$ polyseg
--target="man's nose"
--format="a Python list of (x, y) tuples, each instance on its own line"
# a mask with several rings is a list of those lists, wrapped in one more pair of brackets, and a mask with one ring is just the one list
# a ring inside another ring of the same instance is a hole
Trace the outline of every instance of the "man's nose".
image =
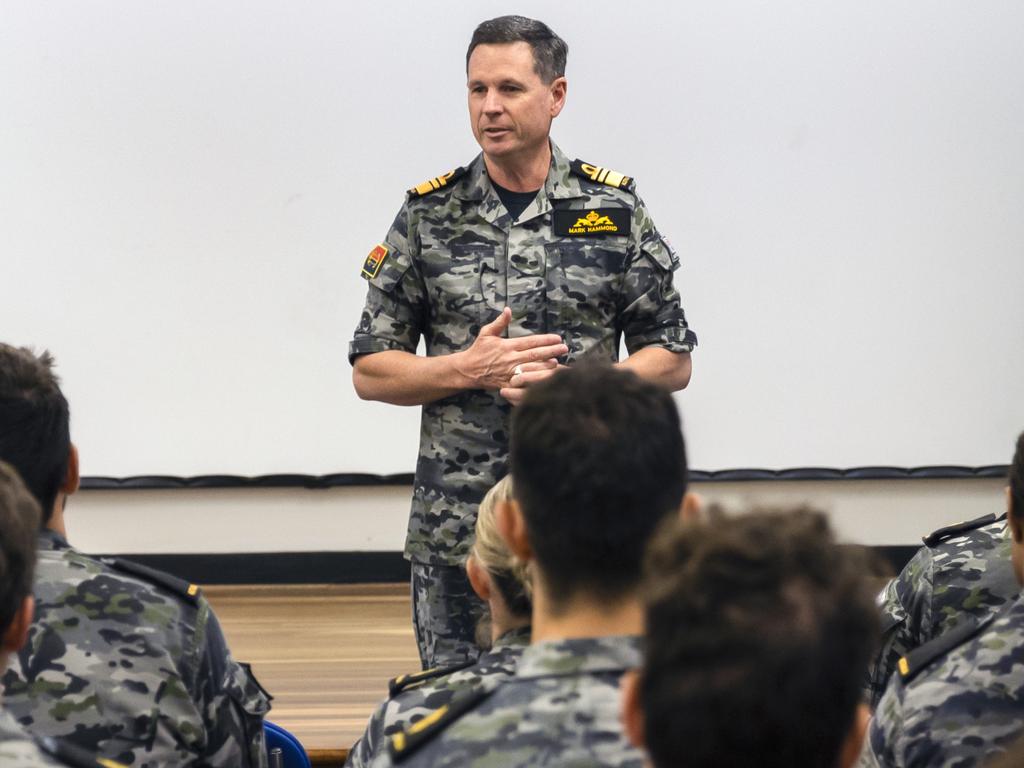
[(489, 90), (484, 98), (483, 111), (488, 114), (497, 114), (503, 112), (503, 106), (499, 94), (493, 90)]

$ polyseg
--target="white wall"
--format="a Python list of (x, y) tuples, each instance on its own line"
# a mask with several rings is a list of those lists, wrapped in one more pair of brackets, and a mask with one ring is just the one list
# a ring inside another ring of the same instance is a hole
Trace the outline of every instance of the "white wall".
[[(503, 0), (357, 3), (310, 0), (41, 0), (6, 4), (0, 29), (0, 337), (52, 349), (61, 366), (87, 475), (409, 472), (415, 456), (416, 412), (358, 402), (350, 386), (346, 350), (366, 290), (358, 267), (387, 230), (406, 188), (470, 160), (476, 152), (465, 117), (464, 49), (475, 22), (510, 10)], [(680, 396), (697, 468), (954, 464), (1002, 464), (1024, 419), (1024, 314), (1024, 98), (1024, 4), (1013, 0), (866, 0), (829, 4), (811, 0), (520, 1), (516, 10), (548, 20), (570, 42), (569, 101), (552, 134), (568, 153), (629, 174), (684, 261), (677, 281), (700, 341), (691, 387)]]
[[(101, 553), (204, 553), (314, 551), (399, 551), (403, 545), (411, 489), (402, 486), (380, 488), (209, 490), (81, 492), (70, 500), (67, 519), (70, 539), (81, 549)], [(912, 545), (937, 527), (1003, 510), (1002, 479), (942, 480), (704, 483), (693, 486), (708, 502), (718, 501), (737, 511), (756, 503), (779, 505), (809, 503), (830, 513), (839, 535), (847, 541), (876, 545)]]

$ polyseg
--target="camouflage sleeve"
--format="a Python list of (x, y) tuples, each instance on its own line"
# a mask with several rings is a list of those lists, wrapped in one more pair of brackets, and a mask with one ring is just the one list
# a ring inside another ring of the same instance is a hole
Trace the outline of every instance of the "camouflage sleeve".
[(345, 763), (346, 768), (365, 768), (370, 765), (375, 754), (379, 752), (384, 741), (384, 727), (385, 715), (389, 702), (386, 700), (379, 704), (371, 716), (364, 734), (351, 748)]
[(880, 596), (881, 623), (883, 632), (879, 649), (868, 670), (867, 693), (872, 709), (876, 708), (898, 663), (899, 659), (931, 638), (929, 631), (931, 620), (930, 612), (933, 577), (933, 561), (930, 550), (926, 547), (919, 550), (898, 576), (889, 582)]
[(205, 625), (203, 656), (199, 667), (197, 701), (202, 711), (207, 733), (207, 748), (201, 764), (215, 768), (266, 768), (268, 762), (262, 720), (270, 708), (269, 697), (256, 680), (248, 666), (234, 661), (229, 651), (220, 625), (212, 610), (208, 610)]
[(415, 353), (423, 326), (425, 309), (427, 305), (423, 284), (413, 263), (412, 252), (416, 247), (415, 242), (410, 242), (408, 208), (404, 205), (392, 225), (384, 242), (377, 246), (363, 266), (362, 275), (368, 283), (366, 300), (359, 323), (349, 347), (349, 359), (352, 363), (358, 355), (390, 350), (400, 350)]
[(631, 354), (646, 346), (660, 346), (674, 352), (690, 352), (697, 343), (696, 335), (689, 329), (678, 291), (673, 284), (673, 273), (679, 266), (678, 259), (668, 243), (657, 230), (642, 201), (638, 200), (633, 216), (630, 261), (623, 283), (624, 301), (619, 320), (628, 350)]

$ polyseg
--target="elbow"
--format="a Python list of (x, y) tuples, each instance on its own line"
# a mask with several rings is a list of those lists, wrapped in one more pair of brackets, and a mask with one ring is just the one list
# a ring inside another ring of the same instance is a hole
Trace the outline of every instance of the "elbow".
[(678, 354), (675, 369), (670, 377), (671, 383), (671, 391), (678, 391), (687, 387), (690, 382), (692, 371), (692, 362), (690, 353), (687, 352)]
[(362, 400), (369, 401), (378, 399), (372, 385), (372, 377), (367, 376), (365, 372), (360, 369), (358, 360), (354, 366), (352, 376), (353, 386), (358, 397)]

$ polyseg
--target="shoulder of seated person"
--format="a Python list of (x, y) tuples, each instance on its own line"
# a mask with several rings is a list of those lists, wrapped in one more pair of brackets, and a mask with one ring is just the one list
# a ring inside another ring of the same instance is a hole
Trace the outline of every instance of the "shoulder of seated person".
[(462, 662), (404, 674), (391, 679), (388, 684), (389, 698), (393, 698), (403, 692), (420, 686), (429, 681), (433, 681), (474, 665), (474, 661), (469, 660)]
[(970, 520), (958, 522), (938, 529), (923, 537), (923, 543), (930, 548), (934, 548), (942, 544), (947, 543), (954, 539), (969, 536), (974, 532), (993, 524), (1004, 522), (1006, 517), (1005, 512), (1001, 515), (989, 514)]
[(462, 717), (482, 704), (497, 688), (493, 685), (482, 685), (458, 695), (448, 703), (426, 715), (402, 731), (391, 736), (388, 741), (387, 752), (394, 764), (402, 763)]
[(103, 557), (98, 559), (100, 563), (119, 574), (131, 577), (157, 589), (163, 593), (168, 593), (188, 604), (193, 606), (198, 605), (203, 598), (202, 591), (198, 585), (169, 573), (140, 563), (122, 558), (110, 557)]

